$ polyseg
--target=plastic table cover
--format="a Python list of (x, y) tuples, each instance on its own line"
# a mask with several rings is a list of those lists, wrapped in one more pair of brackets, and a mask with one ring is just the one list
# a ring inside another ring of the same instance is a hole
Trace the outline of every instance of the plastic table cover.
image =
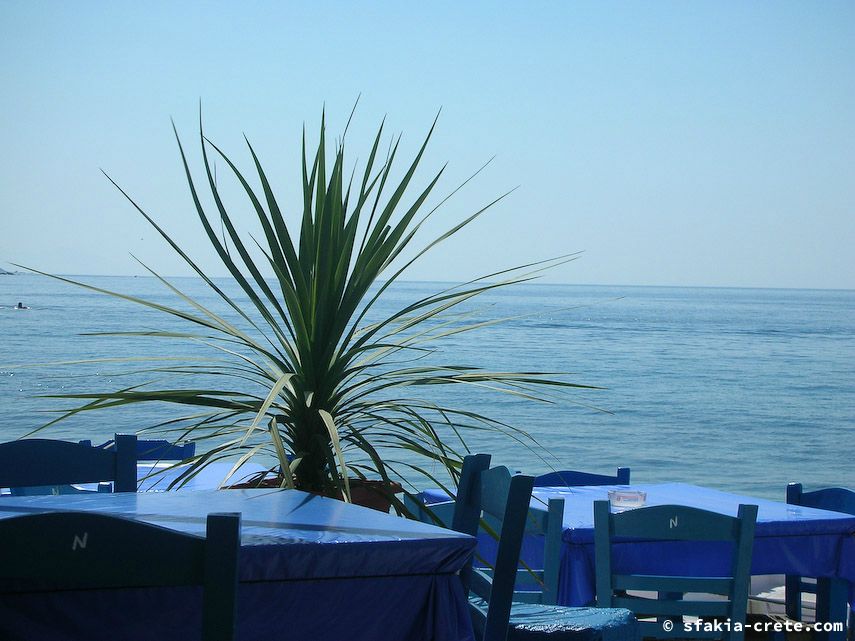
[[(758, 512), (752, 561), (752, 574), (796, 574), (815, 577), (837, 577), (855, 584), (855, 550), (842, 544), (855, 534), (855, 517), (848, 515), (724, 492), (682, 483), (631, 485), (647, 494), (645, 506), (675, 504), (689, 506), (735, 516), (740, 503), (758, 505)], [(564, 526), (559, 598), (562, 603), (583, 604), (593, 600), (595, 580), (593, 534), (593, 501), (608, 498), (608, 490), (624, 489), (628, 486), (536, 487), (531, 506), (543, 507), (548, 499), (559, 497), (565, 499)], [(729, 570), (730, 551), (726, 544), (689, 542), (653, 542), (633, 541), (613, 545), (613, 557), (617, 573), (623, 568), (643, 573), (717, 575)]]
[[(467, 603), (457, 573), (470, 557), (476, 541), (471, 537), (338, 501), (291, 490), (193, 491), (0, 498), (0, 518), (51, 510), (83, 510), (128, 517), (190, 533), (204, 535), (206, 515), (211, 512), (242, 512), (237, 639), (419, 639), (456, 640), (473, 638)], [(198, 588), (72, 592), (4, 596), (0, 601), (0, 639), (14, 639), (190, 639), (199, 637), (201, 592)]]

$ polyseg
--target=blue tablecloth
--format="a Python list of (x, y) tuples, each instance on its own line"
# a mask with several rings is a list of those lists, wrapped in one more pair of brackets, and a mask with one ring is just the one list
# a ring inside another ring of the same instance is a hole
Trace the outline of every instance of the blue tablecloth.
[[(80, 510), (125, 516), (186, 532), (203, 534), (208, 512), (242, 512), (238, 640), (310, 639), (314, 641), (346, 639), (457, 640), (473, 638), (466, 600), (457, 573), (471, 555), (475, 542), (471, 537), (344, 503), (295, 491), (259, 490), (230, 490), (175, 493), (102, 494), (62, 496), (4, 497), (0, 502), (0, 518), (51, 510)], [(6, 597), (0, 601), (0, 638), (5, 639), (179, 640), (198, 638), (201, 618), (199, 589), (97, 591)], [(147, 613), (143, 620), (134, 617), (137, 611)]]
[[(855, 531), (855, 516), (733, 494), (687, 484), (632, 485), (631, 488), (647, 492), (646, 505), (680, 504), (735, 516), (740, 503), (759, 505), (752, 562), (752, 574), (796, 574), (814, 577), (838, 577), (855, 584), (855, 546), (850, 543)], [(565, 499), (564, 525), (559, 601), (569, 605), (582, 605), (592, 601), (595, 594), (595, 578), (593, 532), (593, 501), (608, 498), (608, 491), (620, 486), (535, 487), (531, 506), (542, 509), (549, 498), (558, 497)], [(727, 567), (730, 552), (719, 544), (653, 543), (633, 542), (614, 546), (616, 572), (622, 567), (633, 567), (635, 571), (677, 575), (689, 572), (714, 575)]]

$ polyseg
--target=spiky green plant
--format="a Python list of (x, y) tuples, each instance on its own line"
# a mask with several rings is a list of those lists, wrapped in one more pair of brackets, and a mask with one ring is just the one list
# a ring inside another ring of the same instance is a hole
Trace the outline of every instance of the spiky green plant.
[[(493, 372), (466, 365), (431, 364), (423, 358), (441, 338), (485, 326), (458, 312), (458, 306), (489, 290), (528, 280), (566, 257), (505, 270), (416, 300), (382, 320), (369, 322), (369, 315), (391, 285), (421, 256), (480, 216), (495, 200), (418, 249), (411, 247), (418, 230), (439, 205), (421, 213), (443, 172), (439, 170), (413, 198), (405, 199), (437, 121), (399, 180), (391, 179), (401, 136), (396, 139), (382, 161), (377, 160), (384, 128), (380, 125), (361, 175), (354, 186), (355, 171), (347, 177), (343, 136), (328, 167), (324, 119), (313, 160), (307, 158), (304, 130), (302, 156), (302, 215), (298, 234), (290, 228), (257, 155), (247, 140), (259, 190), (200, 128), (200, 142), (207, 186), (217, 214), (211, 217), (205, 210), (177, 130), (176, 135), (193, 203), (209, 242), (250, 303), (247, 309), (225, 293), (129, 195), (111, 181), (241, 322), (235, 324), (186, 295), (152, 271), (185, 305), (171, 307), (74, 281), (78, 285), (143, 305), (187, 322), (188, 332), (131, 332), (127, 334), (202, 342), (219, 350), (220, 360), (162, 366), (155, 371), (182, 379), (190, 377), (227, 381), (214, 388), (136, 386), (116, 391), (62, 395), (86, 402), (64, 416), (136, 403), (162, 402), (199, 408), (200, 412), (182, 419), (186, 436), (196, 439), (217, 439), (196, 465), (227, 456), (236, 456), (235, 466), (260, 453), (276, 455), (282, 486), (349, 496), (349, 478), (419, 472), (438, 481), (418, 459), (439, 462), (454, 476), (466, 445), (466, 430), (499, 430), (523, 442), (528, 434), (465, 408), (442, 406), (412, 391), (422, 386), (468, 385), (525, 398), (545, 400), (547, 387), (578, 386), (534, 372)], [(259, 242), (247, 243), (224, 204), (208, 154), (213, 152), (223, 160), (246, 195), (264, 234)]]

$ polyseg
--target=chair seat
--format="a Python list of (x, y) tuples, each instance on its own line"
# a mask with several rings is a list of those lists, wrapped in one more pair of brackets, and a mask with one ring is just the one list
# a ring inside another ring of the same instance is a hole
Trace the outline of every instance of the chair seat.
[[(508, 635), (508, 641), (552, 641), (561, 640), (584, 641), (638, 641), (640, 637), (639, 625), (635, 617), (629, 610), (613, 608), (571, 607), (523, 603), (516, 603), (512, 605)], [(482, 633), (488, 605), (486, 601), (473, 595), (469, 600), (473, 616), (473, 624), (478, 638)]]

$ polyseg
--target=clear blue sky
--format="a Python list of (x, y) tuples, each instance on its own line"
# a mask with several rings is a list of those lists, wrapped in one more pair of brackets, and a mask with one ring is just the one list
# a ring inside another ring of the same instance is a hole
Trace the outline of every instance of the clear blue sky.
[(521, 187), (464, 235), (438, 250), (409, 274), (412, 279), (452, 280), (535, 259), (584, 249), (584, 257), (548, 276), (553, 282), (855, 288), (855, 2), (585, 2), (359, 2), (48, 2), (5, 0), (0, 8), (0, 267), (16, 262), (58, 273), (139, 274), (130, 252), (166, 274), (184, 273), (179, 263), (100, 173), (103, 167), (205, 264), (213, 267), (187, 192), (168, 118), (173, 116), (186, 143), (194, 145), (198, 101), (202, 99), (207, 133), (247, 167), (241, 133), (253, 140), (284, 202), (297, 206), (299, 135), (304, 121), (313, 130), (326, 103), (332, 132), (340, 132), (354, 99), (363, 94), (350, 138), (351, 156), (366, 156), (371, 131), (386, 113), (390, 131), (401, 131), (411, 152), (441, 106), (440, 124), (425, 168), (450, 160), (446, 191), (493, 155), (498, 157), (485, 173), (441, 211), (434, 233), (510, 187)]

